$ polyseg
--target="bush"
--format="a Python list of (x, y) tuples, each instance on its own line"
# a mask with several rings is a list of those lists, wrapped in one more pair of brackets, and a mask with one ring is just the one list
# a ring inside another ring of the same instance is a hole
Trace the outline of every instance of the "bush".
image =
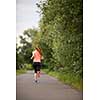
[(32, 70), (33, 69), (32, 64), (25, 64), (25, 69), (28, 70)]

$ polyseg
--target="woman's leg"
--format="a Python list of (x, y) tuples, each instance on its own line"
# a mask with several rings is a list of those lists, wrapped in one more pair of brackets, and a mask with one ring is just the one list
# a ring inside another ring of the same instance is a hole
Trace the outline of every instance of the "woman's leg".
[(40, 71), (37, 71), (37, 76), (39, 79), (40, 75)]
[(33, 63), (34, 69), (34, 79), (36, 83), (37, 80), (37, 66), (36, 62)]
[(36, 82), (37, 78), (37, 73), (34, 73), (34, 79)]
[(38, 64), (37, 69), (37, 73), (38, 79), (40, 76), (40, 70), (41, 66), (39, 62)]
[(36, 62), (34, 63), (35, 67), (34, 65), (35, 71), (34, 77), (35, 81), (36, 83), (37, 81), (40, 76), (40, 67), (41, 67), (39, 62)]

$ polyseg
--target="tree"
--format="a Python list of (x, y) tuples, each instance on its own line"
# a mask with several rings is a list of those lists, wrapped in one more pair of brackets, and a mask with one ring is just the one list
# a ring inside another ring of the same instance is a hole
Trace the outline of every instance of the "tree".
[(28, 29), (23, 32), (23, 37), (21, 34), (20, 36), (20, 42), (21, 46), (17, 46), (16, 49), (16, 65), (17, 69), (19, 69), (21, 65), (22, 66), (24, 67), (25, 64), (30, 64), (31, 63), (31, 59), (30, 58), (32, 54), (33, 47), (32, 44), (34, 40), (35, 36), (34, 38), (36, 32), (38, 32), (34, 29)]
[(82, 0), (47, 0), (39, 3), (38, 6), (41, 10), (42, 17), (40, 23), (40, 34), (41, 32), (40, 46), (42, 46), (44, 54), (47, 60), (46, 61), (51, 65), (49, 66), (53, 66), (54, 69), (58, 66), (57, 70), (58, 69), (63, 66), (63, 68), (65, 72), (69, 72), (79, 76), (82, 77), (82, 59), (83, 53), (82, 55), (83, 44), (82, 46), (83, 33), (82, 26), (83, 28), (82, 16), (83, 13)]

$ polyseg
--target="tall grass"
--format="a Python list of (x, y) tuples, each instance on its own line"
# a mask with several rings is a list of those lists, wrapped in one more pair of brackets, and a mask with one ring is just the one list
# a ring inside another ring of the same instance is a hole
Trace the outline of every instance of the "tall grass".
[(67, 84), (73, 87), (74, 88), (79, 89), (77, 90), (82, 90), (83, 88), (83, 83), (82, 79), (78, 76), (76, 76), (71, 73), (66, 73), (54, 71), (50, 71), (47, 69), (43, 69), (44, 73), (45, 72), (51, 76), (55, 77), (56, 78), (65, 84)]

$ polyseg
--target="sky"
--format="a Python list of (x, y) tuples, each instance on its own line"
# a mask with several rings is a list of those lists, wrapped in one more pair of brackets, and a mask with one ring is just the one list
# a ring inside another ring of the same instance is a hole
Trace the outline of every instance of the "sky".
[(29, 28), (36, 27), (34, 28), (38, 28), (38, 23), (40, 19), (40, 17), (39, 13), (35, 12), (39, 10), (36, 5), (37, 2), (39, 2), (39, 0), (16, 0), (16, 35), (17, 37), (23, 33), (23, 31)]

